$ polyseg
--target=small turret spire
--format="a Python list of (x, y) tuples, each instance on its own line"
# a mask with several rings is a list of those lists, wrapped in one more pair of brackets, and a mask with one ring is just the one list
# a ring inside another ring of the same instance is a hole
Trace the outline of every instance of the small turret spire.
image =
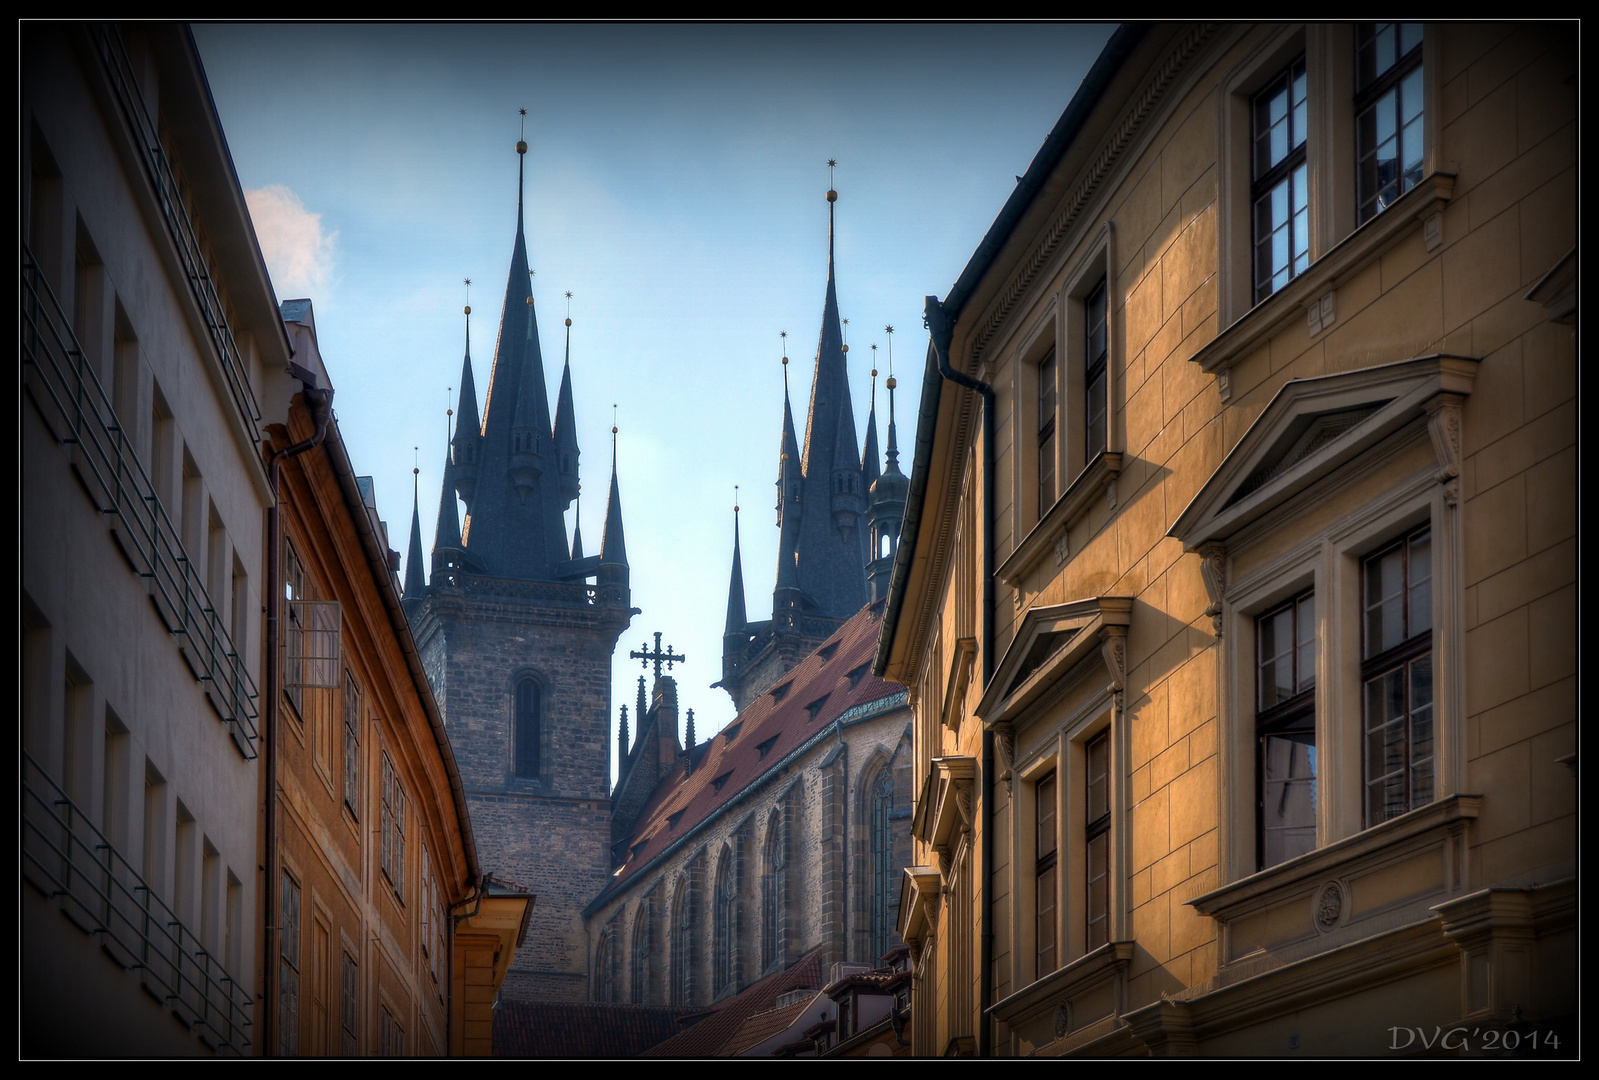
[(577, 440), (570, 362), (571, 331), (570, 302), (573, 294), (567, 290), (568, 312), (565, 322), (566, 347), (565, 360), (559, 392), (552, 437), (555, 450), (558, 488), (563, 509), (577, 497), (579, 477), (578, 470), (579, 452)]
[(738, 487), (735, 487), (734, 525), (735, 541), (729, 590), (724, 636), (743, 635), (747, 626), (747, 608), (744, 591), (741, 557), (739, 527), (739, 508), (736, 495)]
[(693, 709), (689, 708), (686, 713), (685, 750), (691, 750), (695, 747), (696, 740)]
[(613, 422), (613, 459), (607, 508), (600, 557), (601, 583), (627, 587), (629, 575), (617, 470), (617, 425)]
[(872, 484), (882, 472), (879, 463), (879, 445), (875, 412), (875, 390), (878, 371), (876, 367), (875, 354), (877, 346), (873, 343), (873, 366), (870, 371), (871, 381), (871, 393), (866, 434), (861, 462), (862, 482), (864, 488), (869, 491)]
[(419, 466), (413, 466), (413, 513), (406, 560), (406, 574), (403, 595), (407, 601), (420, 599), (425, 591), (425, 580), (423, 566), (423, 553), (419, 514)]
[(637, 704), (635, 716), (642, 729), (647, 711), (647, 701), (645, 677), (641, 675), (638, 679)]
[(618, 752), (619, 774), (621, 763), (625, 762), (628, 753), (629, 742), (628, 707), (625, 703), (620, 706), (620, 716), (618, 734)]

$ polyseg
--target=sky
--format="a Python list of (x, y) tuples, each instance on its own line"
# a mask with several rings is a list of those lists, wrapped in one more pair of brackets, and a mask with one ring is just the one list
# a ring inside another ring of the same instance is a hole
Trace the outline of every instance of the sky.
[(417, 467), (424, 543), (431, 551), (452, 393), (459, 380), (469, 277), (473, 364), (480, 400), (487, 387), (515, 229), (518, 140), (526, 111), (526, 227), (551, 405), (559, 385), (568, 302), (586, 549), (596, 551), (606, 508), (612, 420), (636, 616), (615, 650), (612, 708), (633, 701), (640, 664), (626, 656), (657, 632), (689, 661), (674, 672), (701, 739), (734, 718), (719, 680), (737, 484), (749, 619), (768, 618), (776, 561), (775, 495), (786, 349), (797, 424), (808, 401), (826, 281), (828, 159), (836, 159), (836, 278), (858, 428), (863, 439), (875, 356), (880, 406), (892, 347), (903, 466), (908, 470), (926, 346), (922, 298), (947, 294), (1113, 29), (1090, 24), (196, 25), (194, 34), (279, 300), (310, 296), (340, 428), (358, 473), (371, 473), (392, 546), (405, 553)]

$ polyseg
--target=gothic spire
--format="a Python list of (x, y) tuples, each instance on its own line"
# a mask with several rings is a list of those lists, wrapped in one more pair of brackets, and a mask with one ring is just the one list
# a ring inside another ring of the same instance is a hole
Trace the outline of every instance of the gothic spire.
[(441, 549), (458, 549), (462, 547), (461, 527), (457, 505), (458, 470), (451, 460), (451, 453), (447, 451), (444, 463), (440, 502), (436, 523), (434, 546), (435, 552)]
[(620, 567), (625, 574), (628, 566), (625, 545), (621, 503), (618, 485), (615, 437), (617, 429), (613, 424), (613, 458), (610, 485), (600, 558), (602, 567), (609, 566)]
[[(552, 438), (556, 455), (557, 483), (564, 507), (576, 499), (578, 491), (578, 464), (579, 456), (571, 380), (570, 353), (572, 319), (569, 314), (565, 321), (565, 359), (559, 391)], [(566, 294), (569, 303), (572, 294), (569, 290)]]
[(871, 369), (871, 394), (865, 442), (861, 462), (863, 488), (869, 491), (872, 484), (881, 473), (879, 444), (875, 414), (875, 393), (877, 370), (875, 366)]
[(420, 599), (425, 589), (422, 548), (419, 513), (419, 468), (413, 467), (413, 515), (406, 559), (406, 574), (403, 595), (406, 600)]
[(618, 750), (619, 774), (621, 770), (620, 765), (626, 761), (629, 745), (628, 708), (625, 703), (620, 706), (620, 718), (618, 732)]
[(581, 533), (580, 510), (580, 500), (574, 511), (574, 526), (571, 553), (572, 562), (580, 562), (584, 557)]
[(738, 520), (739, 507), (735, 504), (735, 541), (729, 590), (724, 636), (743, 634), (747, 625), (747, 609), (744, 592)]

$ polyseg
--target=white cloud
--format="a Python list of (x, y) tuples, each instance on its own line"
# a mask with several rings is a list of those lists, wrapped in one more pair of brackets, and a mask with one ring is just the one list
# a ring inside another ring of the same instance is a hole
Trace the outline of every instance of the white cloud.
[(305, 297), (324, 299), (331, 273), (337, 232), (324, 233), (320, 214), (309, 212), (298, 196), (286, 186), (276, 184), (244, 192), (266, 264), (279, 300)]

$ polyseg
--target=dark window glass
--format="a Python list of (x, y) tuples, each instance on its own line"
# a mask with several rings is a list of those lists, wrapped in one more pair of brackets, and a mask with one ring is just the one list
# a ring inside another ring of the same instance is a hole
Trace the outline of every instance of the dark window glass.
[(352, 676), (347, 672), (346, 678), (344, 720), (344, 803), (356, 820), (360, 820), (360, 692)]
[(1317, 751), (1315, 732), (1315, 674), (1317, 655), (1317, 624), (1314, 592), (1307, 592), (1256, 619), (1257, 671), (1257, 864), (1263, 869), (1316, 848)]
[(1085, 833), (1087, 861), (1086, 872), (1086, 950), (1092, 950), (1108, 942), (1110, 894), (1109, 739), (1107, 730), (1089, 741), (1086, 747), (1086, 826)]
[(1411, 23), (1364, 23), (1358, 25), (1356, 61), (1357, 195), (1359, 222), (1366, 222), (1421, 180), (1424, 146), (1424, 101), (1421, 24)]
[(1056, 352), (1052, 349), (1038, 365), (1038, 430), (1037, 437), (1038, 459), (1038, 515), (1041, 519), (1054, 503), (1056, 492), (1056, 469), (1057, 371)]
[(1308, 167), (1306, 163), (1306, 133), (1308, 109), (1305, 59), (1301, 56), (1253, 98), (1253, 179), (1254, 297), (1257, 302), (1274, 293), (1308, 266)]
[(516, 776), (535, 779), (539, 776), (540, 708), (540, 694), (536, 682), (530, 678), (524, 678), (517, 683), (515, 697), (515, 746)]
[(893, 796), (892, 771), (885, 767), (872, 787), (871, 804), (871, 853), (873, 869), (871, 912), (872, 960), (876, 961), (890, 948), (895, 926), (891, 908), (897, 883), (894, 862), (892, 824)]
[(1040, 978), (1055, 970), (1058, 965), (1057, 944), (1057, 863), (1058, 847), (1056, 774), (1051, 772), (1035, 784), (1035, 915), (1036, 977)]
[(1107, 371), (1108, 363), (1107, 296), (1106, 284), (1102, 281), (1084, 301), (1085, 330), (1085, 359), (1084, 366), (1086, 463), (1107, 450)]
[(357, 967), (355, 959), (346, 951), (342, 956), (342, 980), (341, 1051), (343, 1056), (353, 1057), (357, 1055), (358, 995)]
[(1368, 827), (1431, 802), (1434, 796), (1433, 699), (1430, 528), (1423, 528), (1365, 560), (1363, 567), (1363, 601), (1362, 656), (1366, 822)]
[(279, 1003), (279, 1056), (292, 1057), (298, 1055), (298, 971), (300, 960), (300, 887), (286, 871), (281, 876)]

